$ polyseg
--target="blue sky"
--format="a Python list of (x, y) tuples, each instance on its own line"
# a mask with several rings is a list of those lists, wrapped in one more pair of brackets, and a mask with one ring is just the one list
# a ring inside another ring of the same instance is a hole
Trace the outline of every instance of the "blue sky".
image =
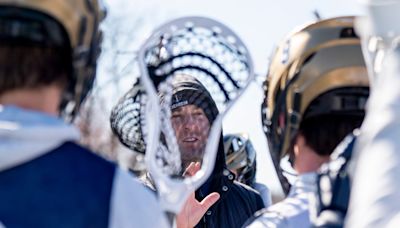
[[(122, 50), (134, 51), (154, 28), (167, 21), (182, 16), (204, 16), (213, 18), (225, 24), (237, 33), (242, 39), (252, 54), (256, 73), (261, 79), (265, 78), (268, 66), (268, 59), (275, 45), (291, 31), (296, 28), (309, 22), (315, 21), (314, 11), (317, 10), (322, 18), (345, 15), (361, 15), (361, 10), (356, 1), (342, 0), (274, 0), (183, 0), (109, 0), (105, 1), (108, 6), (110, 16), (118, 15), (118, 17), (123, 18), (118, 26), (127, 30), (135, 31), (136, 35), (130, 44), (118, 48)], [(257, 177), (258, 181), (265, 183), (275, 192), (279, 191), (276, 179), (268, 153), (268, 149), (264, 135), (261, 129), (260, 112), (260, 106), (263, 94), (258, 84), (254, 82), (249, 89), (228, 114), (224, 124), (224, 133), (244, 132), (248, 133), (257, 151), (258, 172)], [(132, 82), (137, 74), (132, 74), (125, 77), (123, 82)], [(143, 19), (138, 23), (138, 18)], [(132, 83), (124, 83), (129, 85)]]

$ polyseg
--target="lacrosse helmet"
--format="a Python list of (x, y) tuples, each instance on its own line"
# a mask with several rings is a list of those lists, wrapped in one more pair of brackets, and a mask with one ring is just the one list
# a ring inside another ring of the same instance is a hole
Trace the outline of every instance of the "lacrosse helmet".
[(263, 129), (268, 139), (271, 156), (284, 191), (288, 192), (289, 186), (280, 166), (281, 159), (289, 154), (294, 139), (298, 132), (301, 121), (308, 118), (326, 114), (341, 115), (364, 115), (364, 108), (369, 91), (368, 77), (362, 53), (359, 39), (354, 32), (353, 25), (354, 17), (337, 17), (312, 23), (290, 34), (276, 49), (272, 56), (267, 77), (264, 83), (264, 100), (262, 106), (262, 115)]
[(247, 134), (240, 133), (238, 134), (229, 134), (224, 136), (224, 148), (226, 159), (227, 168), (231, 170), (237, 170), (237, 176), (236, 178), (238, 181), (251, 186), (254, 181), (256, 172), (256, 153), (254, 147), (249, 139)]
[(13, 0), (0, 0), (0, 42), (4, 44), (13, 44), (34, 45), (48, 47), (61, 47), (70, 49), (71, 69), (72, 74), (68, 83), (66, 92), (64, 94), (61, 110), (63, 115), (67, 120), (71, 120), (78, 110), (80, 105), (92, 87), (96, 72), (96, 64), (100, 51), (101, 32), (99, 30), (99, 24), (106, 14), (103, 5), (97, 0), (21, 0), (17, 1)]

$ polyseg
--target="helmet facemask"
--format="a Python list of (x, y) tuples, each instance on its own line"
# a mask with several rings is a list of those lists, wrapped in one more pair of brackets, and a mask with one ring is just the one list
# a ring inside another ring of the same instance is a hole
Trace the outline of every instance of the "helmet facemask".
[(224, 147), (225, 151), (227, 168), (232, 171), (236, 172), (236, 180), (247, 185), (251, 186), (255, 180), (256, 168), (256, 153), (251, 143), (246, 134), (229, 134), (224, 136)]

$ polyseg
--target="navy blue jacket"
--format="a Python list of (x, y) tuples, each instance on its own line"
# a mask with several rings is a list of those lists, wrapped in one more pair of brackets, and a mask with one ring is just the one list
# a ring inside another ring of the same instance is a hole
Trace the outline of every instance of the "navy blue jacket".
[(13, 168), (0, 172), (0, 220), (7, 227), (106, 227), (108, 223), (115, 166), (85, 149), (73, 143), (68, 142), (50, 152), (45, 155)]

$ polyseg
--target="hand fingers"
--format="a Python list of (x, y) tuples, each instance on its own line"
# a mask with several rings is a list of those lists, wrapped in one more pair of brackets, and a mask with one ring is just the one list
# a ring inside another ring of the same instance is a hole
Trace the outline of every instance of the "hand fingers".
[(191, 176), (195, 175), (193, 173), (195, 169), (195, 163), (193, 162), (192, 161), (186, 169), (183, 175), (184, 176)]
[(204, 212), (208, 210), (211, 206), (217, 202), (220, 197), (220, 194), (216, 192), (214, 192), (208, 195), (208, 196), (204, 198), (200, 204), (202, 205)]
[(194, 167), (193, 170), (193, 175), (197, 173), (201, 168), (201, 166), (200, 162), (196, 162)]
[(201, 168), (200, 162), (191, 162), (187, 168), (186, 169), (184, 173), (184, 176), (192, 176), (196, 174)]

